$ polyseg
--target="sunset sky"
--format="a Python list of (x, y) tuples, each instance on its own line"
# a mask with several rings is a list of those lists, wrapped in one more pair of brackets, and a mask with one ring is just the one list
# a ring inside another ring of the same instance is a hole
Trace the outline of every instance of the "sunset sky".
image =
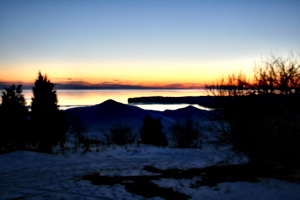
[(117, 1), (113, 0), (101, 1), (51, 0), (0, 0), (0, 85), (15, 84), (33, 85), (39, 71), (48, 75), (49, 79), (59, 87), (64, 88), (130, 88), (155, 87), (170, 88), (197, 88), (208, 82), (228, 73), (241, 70), (247, 73), (252, 72), (253, 65), (272, 54), (284, 55), (292, 51), (296, 54), (300, 54), (300, 0), (276, 0), (244, 0), (214, 0), (208, 1), (194, 0), (139, 0)]

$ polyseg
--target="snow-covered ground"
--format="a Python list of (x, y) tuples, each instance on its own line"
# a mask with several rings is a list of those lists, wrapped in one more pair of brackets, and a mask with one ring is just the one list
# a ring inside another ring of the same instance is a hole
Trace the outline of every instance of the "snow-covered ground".
[[(135, 145), (129, 146), (113, 146), (106, 148), (100, 148), (98, 153), (96, 149), (83, 155), (81, 152), (66, 152), (65, 156), (60, 153), (55, 155), (26, 151), (18, 151), (5, 154), (0, 154), (0, 199), (97, 199), (110, 199), (125, 200), (146, 199), (142, 196), (131, 193), (122, 184), (106, 185), (95, 185), (89, 180), (84, 180), (83, 176), (96, 173), (102, 176), (114, 177), (115, 176), (142, 176), (155, 175), (155, 173), (144, 170), (144, 166), (150, 166), (161, 170), (172, 169), (174, 168), (184, 170), (195, 168), (201, 168), (213, 165), (222, 161), (226, 160), (231, 152), (227, 150), (217, 150), (211, 146), (206, 144), (202, 149), (186, 149), (166, 148), (143, 145), (139, 146)], [(182, 193), (191, 197), (190, 199), (220, 199), (225, 200), (256, 199), (270, 199), (274, 200), (285, 199), (300, 199), (300, 182), (290, 182), (268, 178), (259, 178), (259, 182), (249, 182), (245, 181), (233, 182), (223, 182), (211, 187), (202, 185), (194, 186), (202, 178), (197, 176), (193, 178), (187, 178), (175, 179), (171, 177), (152, 180), (153, 183), (164, 188), (172, 188), (174, 191)], [(192, 108), (183, 109), (175, 111), (156, 112), (143, 110), (138, 108), (125, 106), (112, 101), (109, 101), (94, 107), (88, 107), (84, 109), (75, 109), (71, 110), (72, 114), (78, 114), (85, 123), (92, 126), (93, 122), (101, 125), (107, 123), (107, 119), (128, 119), (128, 114), (135, 124), (140, 125), (142, 119), (138, 118), (134, 118), (134, 115), (142, 117), (149, 113), (153, 116), (157, 116), (161, 117), (163, 124), (176, 123), (176, 119), (180, 118), (192, 113), (203, 113)], [(235, 164), (242, 161), (236, 158), (229, 160), (229, 164)], [(164, 199), (160, 197), (155, 197), (151, 199)]]
[[(103, 176), (121, 176), (148, 175), (152, 173), (143, 170), (143, 166), (151, 166), (161, 169), (169, 169), (174, 168), (185, 169), (205, 167), (223, 159), (228, 152), (222, 152), (215, 150), (209, 146), (206, 146), (202, 149), (176, 149), (147, 146), (136, 147), (136, 146), (120, 147), (109, 148), (101, 152), (89, 152), (83, 155), (79, 153), (70, 153), (67, 155), (51, 155), (40, 153), (25, 151), (19, 151), (0, 155), (0, 199), (121, 199), (144, 199), (143, 197), (126, 191), (125, 187), (119, 184), (110, 186), (108, 185), (93, 185), (90, 181), (81, 179), (84, 175), (98, 173)], [(244, 182), (227, 182), (218, 184), (213, 187), (204, 186), (198, 187), (191, 187), (194, 182), (200, 179), (196, 177), (192, 179), (162, 179), (153, 181), (158, 185), (164, 187), (172, 188), (177, 191), (193, 197), (191, 199), (273, 199), (300, 199), (300, 184), (273, 179), (261, 179), (258, 183)], [(158, 196), (151, 199), (163, 199)]]

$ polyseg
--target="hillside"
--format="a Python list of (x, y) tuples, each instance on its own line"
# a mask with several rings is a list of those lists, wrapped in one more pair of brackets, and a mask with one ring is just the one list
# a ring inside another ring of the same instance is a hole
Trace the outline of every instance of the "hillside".
[(146, 115), (149, 115), (154, 118), (160, 118), (165, 132), (168, 132), (169, 127), (173, 124), (185, 119), (204, 120), (207, 115), (208, 111), (201, 110), (192, 106), (190, 106), (176, 110), (156, 111), (149, 110), (145, 110), (135, 106), (120, 103), (113, 100), (108, 100), (102, 103), (93, 106), (74, 108), (66, 110), (69, 121), (77, 117), (88, 127), (90, 132), (96, 132), (102, 129), (109, 129), (114, 125), (119, 123), (127, 125), (133, 127), (133, 132), (138, 132), (143, 123), (143, 120)]

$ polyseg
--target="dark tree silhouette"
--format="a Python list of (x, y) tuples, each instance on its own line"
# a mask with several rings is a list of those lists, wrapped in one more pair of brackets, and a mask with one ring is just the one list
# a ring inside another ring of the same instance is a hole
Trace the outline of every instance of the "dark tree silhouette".
[(167, 146), (168, 144), (167, 138), (166, 137), (162, 130), (163, 126), (161, 124), (160, 118), (153, 118), (149, 115), (147, 115), (143, 120), (144, 124), (142, 126), (140, 130), (140, 133), (141, 143), (148, 144), (150, 144), (158, 146)]
[(181, 148), (201, 148), (201, 142), (199, 139), (201, 135), (201, 132), (198, 125), (191, 119), (185, 119), (185, 120), (181, 122), (177, 122), (177, 123), (170, 127), (171, 136), (176, 146), (176, 147)]
[(96, 144), (100, 143), (100, 141), (95, 139), (91, 139), (86, 136), (86, 132), (87, 133), (89, 129), (78, 116), (71, 116), (70, 130), (69, 131), (71, 137), (73, 137), (69, 139), (74, 142), (75, 148), (75, 152), (78, 148), (82, 148), (84, 150), (83, 153), (85, 153), (88, 151), (90, 151), (90, 147), (92, 144)]
[(35, 87), (33, 87), (33, 92), (34, 96), (32, 99), (31, 112), (32, 132), (33, 130), (32, 139), (32, 143), (36, 145), (38, 150), (43, 152), (52, 153), (52, 148), (59, 144), (63, 146), (68, 128), (64, 111), (59, 110), (58, 102), (56, 93), (53, 89), (55, 85), (49, 81), (46, 75), (43, 77), (39, 71), (39, 76), (35, 83)]
[(22, 93), (21, 84), (17, 87), (14, 85), (9, 88), (5, 88), (6, 91), (3, 92), (2, 99), (2, 104), (0, 108), (0, 122), (1, 126), (0, 139), (0, 148), (4, 147), (12, 149), (19, 148), (25, 145), (28, 132), (28, 110), (26, 106), (26, 102)]
[(103, 133), (106, 139), (106, 144), (111, 144), (124, 145), (134, 143), (136, 137), (132, 132), (132, 127), (121, 123), (116, 123), (110, 128), (108, 132), (107, 132), (104, 130), (102, 130)]
[(217, 135), (219, 145), (226, 144), (232, 144), (234, 150), (247, 156), (253, 164), (270, 168), (275, 167), (295, 168), (300, 166), (300, 126), (299, 122), (300, 118), (300, 88), (300, 60), (292, 57), (285, 58), (273, 56), (270, 60), (263, 62), (262, 66), (255, 68), (254, 74), (253, 78), (248, 80), (242, 74), (234, 74), (229, 76), (214, 87), (218, 93), (217, 95), (223, 96), (227, 98), (215, 98), (220, 100), (215, 103), (220, 107), (222, 107), (220, 121), (227, 122), (220, 129), (220, 134)]
[(73, 117), (72, 116), (70, 125), (70, 129), (69, 131), (72, 137), (75, 137), (71, 139), (73, 139), (75, 144), (75, 150), (83, 145), (85, 140), (86, 139), (85, 134), (88, 130), (88, 127), (78, 118), (80, 117)]

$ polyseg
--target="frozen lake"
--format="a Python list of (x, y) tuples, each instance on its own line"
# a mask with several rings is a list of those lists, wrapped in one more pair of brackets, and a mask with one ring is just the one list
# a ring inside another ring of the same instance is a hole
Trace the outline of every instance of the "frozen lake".
[[(59, 103), (61, 109), (66, 109), (75, 107), (88, 106), (92, 105), (99, 104), (109, 99), (112, 99), (118, 102), (126, 104), (128, 103), (128, 98), (136, 97), (157, 96), (173, 97), (188, 96), (203, 96), (207, 95), (207, 91), (204, 89), (189, 89), (191, 90), (183, 89), (144, 89), (142, 90), (57, 90), (57, 94)], [(146, 105), (135, 105), (141, 108), (151, 110), (157, 110), (162, 111), (168, 109), (173, 110), (191, 105), (196, 107), (201, 108), (200, 106), (191, 104), (148, 104)], [(31, 103), (31, 99), (33, 96), (32, 90), (22, 90), (28, 105)]]

